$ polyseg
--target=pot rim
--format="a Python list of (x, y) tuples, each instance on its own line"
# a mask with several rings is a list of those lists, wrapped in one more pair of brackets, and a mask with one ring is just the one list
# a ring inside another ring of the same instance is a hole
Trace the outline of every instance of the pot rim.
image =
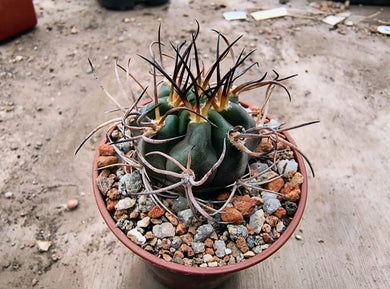
[[(304, 181), (301, 187), (301, 195), (296, 212), (290, 223), (280, 237), (266, 249), (260, 253), (246, 260), (234, 264), (216, 267), (196, 267), (188, 266), (166, 261), (146, 251), (134, 243), (117, 227), (115, 222), (106, 208), (104, 200), (96, 184), (96, 178), (98, 177), (97, 162), (99, 155), (98, 149), (96, 152), (93, 163), (92, 176), (92, 182), (95, 199), (100, 213), (107, 225), (116, 237), (129, 249), (138, 256), (152, 264), (167, 270), (178, 272), (183, 274), (204, 275), (214, 275), (231, 273), (240, 271), (255, 265), (263, 261), (271, 256), (283, 246), (293, 234), (299, 223), (303, 215), (307, 200), (308, 186), (307, 173), (303, 157), (297, 151), (293, 149), (300, 173), (302, 174)], [(296, 145), (289, 133), (283, 132), (289, 142)], [(101, 140), (100, 145), (108, 142), (105, 135)], [(248, 107), (248, 103), (240, 101), (241, 105)]]

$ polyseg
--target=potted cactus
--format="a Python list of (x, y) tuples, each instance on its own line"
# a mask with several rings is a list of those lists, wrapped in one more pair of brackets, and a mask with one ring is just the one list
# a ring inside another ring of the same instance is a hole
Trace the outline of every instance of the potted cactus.
[[(118, 104), (121, 116), (98, 126), (83, 141), (79, 149), (90, 136), (103, 127), (109, 126), (106, 136), (102, 140), (94, 160), (93, 171), (93, 184), (95, 197), (101, 214), (112, 231), (127, 247), (147, 261), (156, 277), (171, 288), (180, 288), (184, 285), (189, 288), (214, 288), (227, 278), (229, 273), (236, 272), (258, 263), (267, 258), (280, 248), (292, 234), (302, 217), (307, 195), (307, 181), (304, 159), (310, 164), (286, 131), (308, 124), (285, 128), (268, 116), (268, 103), (274, 87), (280, 87), (290, 96), (284, 82), (292, 76), (281, 78), (275, 71), (275, 77), (267, 80), (267, 73), (254, 80), (237, 84), (242, 76), (250, 70), (256, 68), (256, 64), (246, 64), (253, 51), (247, 53), (243, 50), (236, 56), (233, 49), (241, 37), (231, 42), (222, 33), (216, 32), (216, 59), (207, 70), (200, 57), (196, 43), (200, 25), (189, 41), (176, 46), (171, 43), (172, 55), (162, 51), (169, 46), (162, 44), (159, 28), (158, 40), (150, 45), (151, 58), (140, 57), (152, 66), (152, 92), (136, 80), (127, 67), (117, 64), (116, 69), (121, 69), (138, 84), (142, 91), (138, 98), (132, 96), (133, 102), (128, 109)], [(266, 88), (265, 98), (261, 107), (245, 104), (239, 99), (240, 93), (262, 87)], [(166, 60), (173, 62), (173, 69), (169, 72), (163, 67)], [(232, 65), (225, 71), (221, 68), (223, 63), (233, 58)]]

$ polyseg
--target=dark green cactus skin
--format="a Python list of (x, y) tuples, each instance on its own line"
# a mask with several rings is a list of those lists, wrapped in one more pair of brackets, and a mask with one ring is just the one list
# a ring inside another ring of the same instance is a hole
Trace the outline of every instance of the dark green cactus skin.
[[(227, 108), (221, 111), (217, 111), (212, 108), (208, 111), (207, 117), (215, 126), (205, 121), (197, 122), (190, 121), (190, 112), (186, 110), (181, 110), (173, 113), (168, 116), (163, 127), (151, 138), (156, 139), (166, 139), (183, 135), (182, 139), (172, 141), (162, 144), (153, 144), (140, 140), (138, 144), (141, 153), (150, 164), (157, 168), (179, 173), (182, 171), (176, 164), (160, 155), (152, 155), (146, 156), (147, 153), (155, 151), (163, 152), (169, 155), (186, 167), (188, 160), (188, 156), (191, 150), (191, 168), (196, 176), (195, 180), (197, 181), (201, 179), (219, 159), (223, 151), (224, 141), (226, 145), (225, 156), (222, 163), (207, 180), (203, 185), (194, 189), (195, 192), (206, 191), (215, 191), (233, 183), (243, 175), (247, 168), (249, 158), (247, 154), (235, 147), (228, 137), (228, 132), (238, 125), (242, 126), (246, 129), (254, 127), (255, 123), (253, 119), (247, 112), (238, 102), (236, 97), (232, 97)], [(168, 96), (171, 90), (168, 84), (163, 84), (158, 94), (159, 109), (162, 117), (171, 107), (168, 101)], [(180, 180), (148, 170), (149, 175), (167, 185), (175, 183)], [(150, 103), (140, 109), (142, 113), (154, 107), (154, 103)], [(259, 140), (249, 142), (248, 146), (251, 150), (257, 147)], [(151, 111), (147, 116), (152, 119), (155, 119), (155, 112)], [(187, 97), (191, 102), (191, 92), (188, 92)]]

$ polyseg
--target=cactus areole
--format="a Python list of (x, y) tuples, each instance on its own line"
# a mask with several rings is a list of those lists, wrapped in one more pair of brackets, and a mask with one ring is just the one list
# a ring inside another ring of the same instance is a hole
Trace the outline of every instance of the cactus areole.
[[(236, 57), (234, 49), (240, 37), (231, 42), (223, 35), (216, 31), (216, 57), (207, 70), (200, 56), (196, 43), (200, 26), (191, 36), (191, 41), (177, 45), (162, 43), (159, 29), (158, 40), (150, 45), (151, 58), (140, 57), (151, 65), (153, 85), (151, 89), (146, 88), (131, 74), (129, 67), (115, 66), (126, 72), (126, 77), (130, 80), (134, 80), (143, 91), (137, 99), (132, 95), (133, 103), (128, 109), (116, 103), (122, 111), (122, 117), (106, 122), (92, 131), (82, 144), (97, 130), (107, 125), (118, 128), (123, 136), (121, 140), (114, 141), (108, 136), (117, 153), (131, 170), (138, 170), (142, 177), (145, 190), (136, 194), (149, 194), (157, 203), (161, 204), (156, 195), (163, 192), (176, 192), (186, 196), (193, 211), (214, 222), (213, 214), (209, 214), (199, 203), (195, 197), (207, 197), (223, 189), (230, 192), (230, 200), (239, 188), (254, 188), (260, 186), (250, 174), (249, 164), (258, 160), (268, 162), (270, 170), (275, 168), (279, 159), (278, 143), (291, 147), (296, 152), (300, 152), (296, 146), (287, 141), (283, 134), (288, 128), (274, 127), (267, 125), (268, 102), (275, 87), (282, 87), (290, 99), (290, 94), (282, 82), (293, 76), (282, 78), (275, 72), (273, 78), (267, 80), (267, 73), (261, 74), (254, 79), (240, 83), (241, 77), (249, 71), (256, 75), (257, 63), (247, 63), (254, 51), (247, 52), (242, 49)], [(265, 88), (264, 98), (256, 110), (244, 108), (239, 101), (240, 93), (261, 87)], [(272, 144), (273, 150), (263, 152), (256, 149), (263, 138)], [(130, 143), (133, 149), (131, 155), (127, 155), (117, 147), (123, 142)], [(168, 71), (162, 63), (169, 60), (174, 68)], [(140, 102), (143, 97), (149, 97), (149, 103), (140, 106)], [(231, 63), (228, 69), (221, 69), (226, 67), (226, 61)], [(163, 51), (170, 47), (170, 52)]]

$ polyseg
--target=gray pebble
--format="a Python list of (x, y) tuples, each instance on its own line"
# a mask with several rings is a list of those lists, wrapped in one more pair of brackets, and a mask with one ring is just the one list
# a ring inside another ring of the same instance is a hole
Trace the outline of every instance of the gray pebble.
[(249, 225), (256, 234), (259, 234), (265, 221), (264, 212), (261, 208), (260, 210), (258, 210), (250, 216)]
[(253, 251), (254, 253), (258, 254), (262, 252), (262, 249), (260, 245), (255, 247), (254, 246)]
[(200, 226), (196, 231), (196, 233), (194, 237), (194, 242), (198, 242), (198, 241), (202, 242), (208, 238), (214, 231), (214, 229), (211, 224), (207, 224)]
[(194, 216), (192, 210), (190, 209), (185, 209), (187, 210), (179, 211), (177, 215), (179, 220), (180, 221), (182, 222), (188, 227), (192, 225), (192, 220)]
[(226, 245), (224, 241), (222, 240), (216, 240), (213, 245), (213, 248), (217, 257), (222, 258), (225, 256), (226, 252)]
[(243, 225), (231, 225), (231, 224), (226, 226), (230, 235), (230, 238), (235, 241), (237, 238), (242, 237), (245, 239), (248, 237), (248, 232), (247, 228)]
[(143, 188), (143, 184), (141, 176), (139, 172), (140, 171), (133, 171), (132, 173), (128, 173), (123, 176), (119, 181), (118, 190), (122, 195), (130, 195), (136, 193), (142, 189)]
[(205, 252), (205, 246), (203, 242), (196, 242), (194, 241), (191, 246), (195, 254), (201, 253)]
[(264, 211), (265, 211), (270, 215), (276, 211), (281, 205), (280, 201), (277, 199), (268, 199), (264, 201), (263, 207)]
[(265, 201), (269, 199), (275, 199), (277, 198), (277, 194), (269, 192), (263, 192), (262, 197), (263, 201)]
[(248, 238), (246, 240), (247, 244), (250, 249), (253, 249), (255, 246), (255, 237), (253, 236), (248, 236)]
[(171, 246), (176, 249), (180, 248), (180, 246), (181, 246), (183, 242), (181, 238), (177, 236), (175, 236), (172, 241)]
[[(130, 141), (126, 142), (119, 142), (117, 143), (117, 147), (125, 154), (126, 154), (131, 150), (132, 146)], [(119, 141), (126, 140), (123, 138), (121, 138)]]
[(188, 202), (186, 198), (181, 196), (179, 196), (174, 202), (172, 206), (172, 207), (175, 212), (179, 212), (189, 208)]

